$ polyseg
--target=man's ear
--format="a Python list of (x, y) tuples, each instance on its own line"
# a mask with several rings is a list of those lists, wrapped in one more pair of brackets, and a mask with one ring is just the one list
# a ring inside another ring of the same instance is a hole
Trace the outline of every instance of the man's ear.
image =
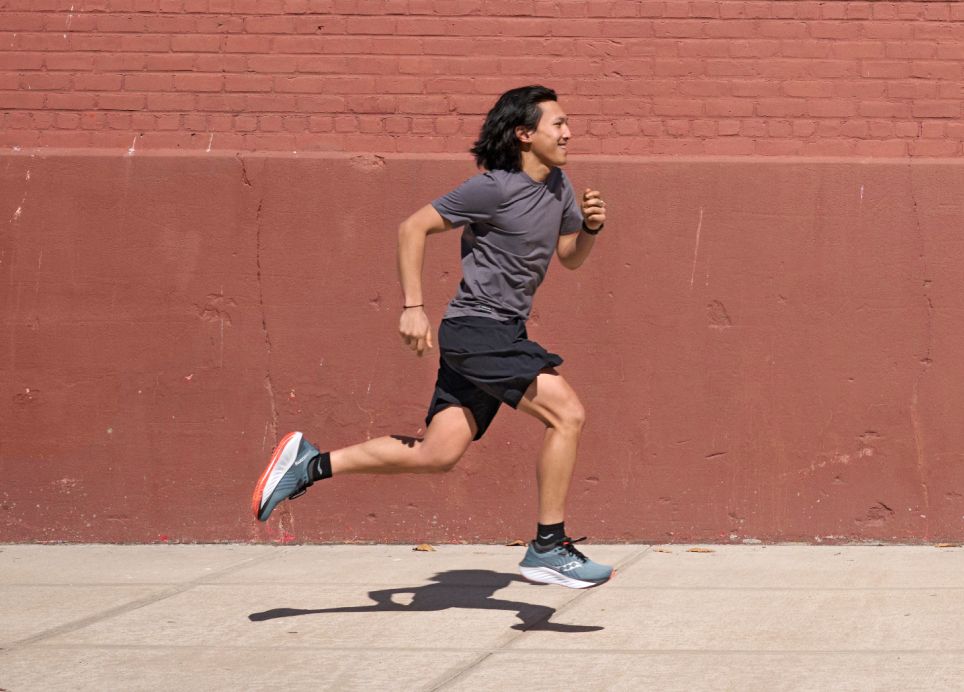
[(531, 143), (532, 139), (532, 131), (527, 130), (524, 126), (520, 125), (515, 127), (515, 135), (519, 141), (526, 144)]

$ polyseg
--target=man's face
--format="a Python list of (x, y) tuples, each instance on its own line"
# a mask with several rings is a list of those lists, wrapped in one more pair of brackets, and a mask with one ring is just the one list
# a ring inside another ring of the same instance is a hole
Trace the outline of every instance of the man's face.
[(525, 138), (519, 138), (524, 142), (528, 139), (530, 150), (541, 162), (550, 167), (556, 167), (565, 165), (567, 158), (567, 144), (571, 134), (568, 125), (567, 117), (565, 113), (556, 101), (545, 101), (538, 104), (542, 112), (542, 116), (535, 130), (525, 133)]

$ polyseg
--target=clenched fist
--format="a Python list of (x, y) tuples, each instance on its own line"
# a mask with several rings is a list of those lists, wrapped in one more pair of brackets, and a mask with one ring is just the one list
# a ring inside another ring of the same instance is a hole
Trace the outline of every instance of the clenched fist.
[(605, 208), (605, 203), (598, 191), (587, 188), (582, 195), (581, 208), (584, 218), (586, 227), (594, 231), (602, 227), (606, 219)]
[(405, 308), (401, 315), (399, 325), (399, 332), (406, 345), (416, 352), (418, 356), (422, 356), (425, 350), (433, 348), (431, 325), (422, 307)]

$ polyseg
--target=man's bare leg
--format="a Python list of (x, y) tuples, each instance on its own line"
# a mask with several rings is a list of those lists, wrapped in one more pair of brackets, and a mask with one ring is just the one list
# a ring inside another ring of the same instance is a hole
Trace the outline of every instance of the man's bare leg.
[(387, 474), (444, 472), (454, 467), (474, 438), (477, 428), (473, 417), (467, 408), (451, 406), (435, 414), (423, 438), (396, 436), (383, 436), (355, 445), (330, 452), (331, 463), (333, 475), (356, 473)]
[(612, 574), (612, 567), (592, 561), (575, 547), (573, 541), (566, 536), (564, 524), (566, 500), (575, 464), (578, 445), (585, 419), (585, 412), (574, 390), (554, 369), (541, 372), (527, 390), (518, 408), (542, 421), (547, 427), (544, 443), (537, 464), (539, 503), (537, 537), (529, 545), (519, 568), (523, 576), (532, 581), (566, 586), (572, 588), (588, 588), (608, 581)]
[(527, 390), (517, 408), (541, 420), (547, 427), (543, 446), (537, 464), (537, 476), (539, 499), (538, 522), (546, 525), (564, 522), (566, 500), (575, 465), (578, 446), (585, 419), (585, 411), (576, 393), (564, 378), (554, 369), (542, 371)]
[(331, 452), (321, 452), (298, 432), (289, 433), (278, 444), (269, 463), (256, 484), (252, 497), (252, 510), (258, 520), (266, 521), (279, 502), (299, 496), (314, 482), (342, 473), (417, 473), (444, 472), (454, 467), (474, 438), (477, 428), (470, 410), (460, 407), (447, 407), (434, 416), (424, 438), (385, 436)]

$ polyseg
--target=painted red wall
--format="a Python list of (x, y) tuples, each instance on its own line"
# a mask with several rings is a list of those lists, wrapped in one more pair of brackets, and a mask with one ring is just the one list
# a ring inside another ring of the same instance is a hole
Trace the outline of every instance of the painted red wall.
[[(335, 447), (384, 433), (417, 433), (430, 396), (436, 362), (407, 353), (396, 334), (399, 298), (393, 258), (398, 219), (474, 172), (467, 157), (370, 156), (164, 155), (72, 151), (4, 154), (0, 165), (0, 541), (306, 540), (493, 541), (529, 536), (534, 514), (534, 463), (542, 429), (523, 415), (507, 410), (451, 474), (433, 477), (343, 478), (316, 487), (262, 528), (249, 515), (250, 491), (276, 438), (299, 428), (324, 447)], [(694, 541), (924, 541), (963, 538), (964, 501), (962, 352), (964, 169), (959, 163), (776, 159), (582, 159), (568, 169), (575, 184), (599, 186), (610, 200), (611, 218), (589, 264), (575, 273), (553, 265), (531, 321), (532, 336), (567, 358), (563, 370), (587, 405), (589, 420), (572, 495), (570, 524), (597, 540)], [(425, 274), (429, 312), (437, 320), (459, 279), (455, 233), (431, 239)]]
[[(565, 370), (589, 409), (590, 419), (572, 499), (571, 527), (598, 540), (964, 540), (961, 434), (961, 272), (964, 3), (934, 1), (532, 0), (0, 0), (0, 540), (141, 541), (176, 540), (504, 540), (531, 532), (538, 424), (505, 414), (451, 475), (431, 478), (339, 479), (289, 507), (264, 530), (247, 516), (249, 492), (275, 440), (288, 429), (303, 429), (325, 447), (390, 432), (416, 433), (431, 393), (435, 363), (406, 353), (396, 335), (395, 227), (408, 213), (473, 173), (467, 150), (496, 94), (527, 82), (556, 87), (572, 123), (572, 180), (604, 190), (612, 217), (592, 261), (575, 275), (555, 266), (538, 300), (530, 332), (567, 358)], [(432, 239), (425, 278), (433, 317), (438, 318), (459, 281), (456, 235)]]

